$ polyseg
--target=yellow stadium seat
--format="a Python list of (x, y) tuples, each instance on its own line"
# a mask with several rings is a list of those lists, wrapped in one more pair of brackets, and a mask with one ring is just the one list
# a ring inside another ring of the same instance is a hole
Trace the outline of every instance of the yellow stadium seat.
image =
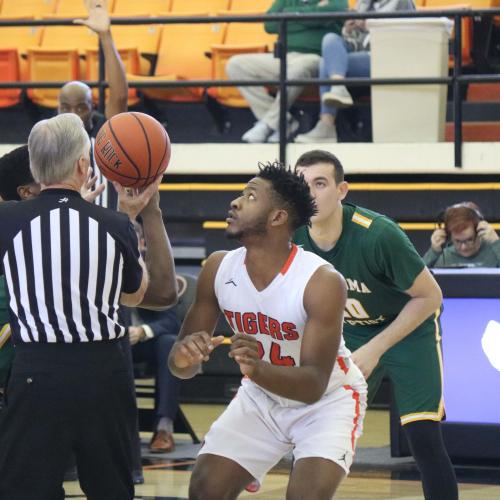
[(166, 12), (170, 11), (171, 0), (115, 0), (112, 12), (114, 16), (138, 16), (151, 15), (155, 16), (162, 12)]
[[(48, 26), (44, 28), (40, 45), (45, 48), (50, 48), (59, 49), (66, 48), (77, 49), (82, 56), (85, 50), (98, 47), (98, 35), (87, 27), (80, 25), (76, 25), (74, 26)], [(56, 16), (50, 16), (51, 19), (56, 18)]]
[[(0, 80), (5, 82), (8, 81), (20, 81), (19, 56), (16, 48), (4, 48), (0, 50)], [(2, 89), (0, 92), (0, 108), (12, 106), (20, 103), (21, 89)]]
[[(140, 64), (139, 61), (139, 54), (136, 47), (131, 47), (127, 48), (123, 47), (118, 50), (119, 54), (127, 73), (138, 73)], [(97, 49), (90, 49), (85, 51), (86, 67), (85, 77), (89, 81), (98, 80), (99, 74), (99, 55)], [(128, 95), (128, 106), (132, 106), (138, 103), (140, 99), (139, 98), (136, 89), (130, 88)], [(93, 97), (95, 102), (98, 102), (99, 94), (99, 89), (93, 89)]]
[(40, 17), (46, 14), (54, 13), (56, 6), (56, 0), (3, 0), (0, 13), (2, 17), (10, 17), (31, 16)]
[(76, 17), (80, 18), (81, 17), (85, 18), (88, 14), (88, 12), (83, 1), (81, 0), (58, 0), (55, 11), (56, 14), (66, 17), (72, 18)]
[(152, 64), (156, 59), (158, 52), (158, 48), (160, 40), (161, 26), (155, 25), (114, 25), (111, 29), (115, 43), (118, 49), (130, 47), (136, 47), (140, 55), (140, 67), (138, 73), (141, 75), (151, 75)]
[(19, 58), (20, 80), (27, 80), (28, 68), (26, 56), (28, 47), (35, 47), (39, 46), (43, 30), (41, 27), (4, 27), (0, 29), (0, 48), (16, 48), (18, 53)]
[[(35, 48), (33, 49), (28, 49), (28, 59), (29, 77), (32, 82), (42, 81), (70, 81), (79, 79), (79, 56), (77, 50), (57, 50), (41, 48)], [(28, 89), (28, 95), (33, 102), (39, 105), (51, 108), (57, 108), (59, 89)]]
[(172, 14), (178, 15), (186, 13), (201, 12), (207, 12), (210, 14), (214, 14), (220, 11), (229, 9), (229, 0), (172, 0), (171, 11)]
[[(212, 71), (211, 62), (205, 53), (210, 52), (212, 45), (222, 43), (224, 26), (219, 23), (205, 24), (170, 24), (163, 27), (154, 76), (150, 77), (133, 75), (128, 75), (129, 80), (154, 82), (160, 80), (168, 80), (177, 81), (182, 80), (211, 79)], [(203, 94), (203, 88), (172, 88), (158, 89), (144, 89), (143, 93), (152, 98), (171, 101), (186, 102), (201, 101)]]
[(266, 12), (270, 8), (272, 4), (272, 0), (231, 0), (230, 5), (230, 9), (233, 13), (238, 12), (246, 13), (250, 12), (257, 13), (262, 13)]
[[(227, 79), (227, 75), (225, 70), (228, 59), (234, 55), (248, 53), (259, 53), (272, 51), (275, 43), (277, 39), (277, 35), (271, 35), (265, 32), (263, 23), (228, 23), (227, 25), (223, 44), (215, 45), (212, 46), (212, 57), (213, 79)], [(236, 87), (220, 87), (209, 90), (210, 95), (223, 104), (236, 107), (247, 107), (248, 105)], [(218, 14), (223, 15), (231, 14), (230, 10)], [(243, 14), (251, 14), (253, 13), (240, 11)]]

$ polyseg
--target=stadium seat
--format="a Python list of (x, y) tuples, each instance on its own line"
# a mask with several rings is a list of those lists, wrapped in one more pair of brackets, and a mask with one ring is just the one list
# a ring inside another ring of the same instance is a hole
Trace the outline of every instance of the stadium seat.
[(75, 17), (87, 17), (88, 12), (85, 6), (83, 1), (79, 0), (58, 0), (55, 11), (56, 14), (62, 16), (71, 18)]
[[(19, 56), (16, 48), (5, 48), (0, 50), (0, 81), (19, 81), (20, 79)], [(0, 92), (0, 108), (13, 106), (20, 102), (21, 90), (19, 89), (2, 89)]]
[[(277, 39), (277, 35), (271, 35), (265, 32), (263, 23), (228, 23), (226, 29), (224, 39), (224, 44), (212, 45), (212, 57), (213, 79), (227, 79), (226, 69), (226, 65), (229, 58), (234, 55), (248, 53), (260, 53), (272, 51), (275, 43)], [(222, 104), (235, 107), (247, 107), (248, 105), (236, 87), (221, 87), (208, 90), (210, 95), (215, 98)], [(224, 15), (231, 14), (231, 11), (219, 12), (219, 15)], [(254, 14), (254, 12), (245, 12), (241, 11), (241, 14)]]
[[(139, 60), (139, 54), (136, 46), (127, 48), (123, 47), (118, 49), (119, 54), (127, 73), (138, 73), (140, 65)], [(85, 76), (87, 81), (91, 81), (98, 80), (99, 74), (99, 54), (97, 49), (89, 49), (85, 51), (86, 69)], [(139, 98), (136, 89), (130, 87), (128, 95), (128, 106), (132, 106), (138, 103), (140, 99)], [(93, 98), (96, 103), (98, 102), (99, 94), (99, 89), (93, 89)]]
[[(138, 81), (153, 82), (161, 80), (170, 80), (175, 81), (184, 80), (211, 79), (212, 73), (211, 61), (206, 55), (214, 44), (218, 44), (222, 42), (225, 27), (219, 23), (205, 24), (177, 24), (163, 25), (157, 63), (153, 76), (127, 75), (130, 81)], [(202, 88), (193, 88), (144, 89), (144, 94), (155, 99), (182, 102), (192, 102), (201, 101), (204, 93)]]
[(155, 16), (162, 12), (169, 12), (170, 8), (171, 0), (115, 0), (113, 8), (111, 12), (115, 16), (142, 16), (146, 15), (151, 16)]
[(28, 47), (35, 47), (39, 46), (43, 30), (41, 27), (3, 27), (0, 31), (0, 48), (16, 48), (18, 53), (20, 77), (21, 80), (27, 80), (28, 70), (26, 55)]
[(161, 26), (151, 25), (114, 25), (111, 29), (115, 43), (118, 49), (130, 47), (137, 47), (140, 56), (140, 66), (138, 74), (143, 75), (151, 75), (152, 70), (156, 61), (161, 32)]
[[(472, 64), (473, 22), (472, 17), (463, 17), (461, 26), (462, 32), (462, 66), (468, 66)], [(470, 3), (464, 4), (450, 3), (452, 0), (426, 0), (426, 7), (422, 7), (418, 10), (447, 10), (468, 9), (472, 8)], [(451, 52), (449, 59), (449, 67), (453, 68), (453, 56)], [(454, 34), (452, 34), (452, 39), (454, 38)]]
[[(34, 82), (41, 81), (70, 81), (79, 79), (79, 57), (77, 49), (60, 50), (39, 48), (28, 49), (28, 68), (30, 80)], [(33, 102), (39, 105), (51, 108), (57, 108), (59, 89), (30, 89), (27, 94)]]
[(181, 15), (187, 13), (191, 14), (195, 12), (207, 12), (210, 14), (214, 14), (220, 11), (229, 9), (229, 0), (172, 0), (170, 12), (175, 15)]
[(0, 17), (12, 17), (31, 16), (40, 17), (46, 14), (54, 13), (56, 6), (56, 0), (3, 0), (1, 6)]
[(270, 7), (272, 3), (272, 0), (231, 0), (229, 10), (234, 14), (235, 12), (242, 13), (246, 13), (250, 12), (257, 13), (262, 13), (266, 12)]

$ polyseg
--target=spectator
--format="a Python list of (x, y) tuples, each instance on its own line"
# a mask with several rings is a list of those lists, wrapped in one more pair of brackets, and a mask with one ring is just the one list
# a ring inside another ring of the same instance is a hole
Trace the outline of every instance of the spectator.
[[(369, 33), (366, 27), (366, 19), (358, 19), (356, 20), (348, 20), (344, 25), (341, 36), (335, 33), (329, 33), (323, 38), (322, 47), (322, 58), (320, 64), (319, 77), (323, 79), (341, 80), (347, 77), (370, 77)], [(294, 140), (298, 143), (337, 142), (336, 125), (335, 121), (338, 108), (351, 106), (353, 102), (352, 96), (344, 85), (336, 85), (332, 86), (321, 86), (320, 91), (321, 98), (320, 119), (312, 130), (307, 133), (298, 135)], [(370, 11), (383, 12), (416, 10), (412, 0), (358, 0), (355, 10), (361, 13)]]
[(472, 202), (463, 202), (448, 207), (444, 212), (442, 226), (435, 229), (431, 237), (431, 246), (423, 257), (427, 267), (500, 267), (500, 238), (491, 225), (484, 218), (478, 206)]
[[(337, 20), (325, 20), (307, 21), (299, 20), (288, 23), (287, 54), (287, 78), (292, 79), (312, 78), (317, 76), (320, 58), (321, 40), (325, 34), (332, 31), (340, 34), (342, 23)], [(264, 87), (251, 86), (239, 88), (258, 121), (255, 125), (242, 136), (242, 140), (250, 143), (279, 142), (279, 124), (280, 94), (273, 98)], [(280, 73), (280, 60), (270, 53), (237, 55), (230, 58), (227, 65), (227, 74), (231, 79), (242, 80), (277, 79)], [(267, 12), (268, 14), (283, 13), (298, 13), (331, 12), (347, 10), (347, 0), (275, 0)], [(303, 90), (301, 86), (292, 86), (287, 89), (287, 105), (291, 106)], [(291, 136), (300, 127), (298, 122), (288, 113), (287, 126), (287, 135)], [(279, 33), (279, 23), (274, 21), (266, 21), (265, 28), (268, 33)]]

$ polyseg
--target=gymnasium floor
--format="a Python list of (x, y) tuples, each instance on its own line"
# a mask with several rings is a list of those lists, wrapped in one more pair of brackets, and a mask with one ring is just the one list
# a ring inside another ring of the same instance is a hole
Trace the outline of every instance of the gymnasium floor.
[[(145, 484), (136, 487), (136, 499), (145, 500), (182, 500), (187, 499), (190, 470), (194, 462), (193, 447), (188, 440), (188, 435), (176, 435), (179, 444), (173, 459), (166, 455), (161, 455), (153, 459), (145, 458), (144, 463)], [(335, 497), (336, 500), (385, 500), (389, 499), (412, 500), (422, 499), (421, 487), (414, 472), (410, 471), (403, 473), (392, 472), (386, 467), (366, 467), (354, 466), (353, 472), (342, 484)], [(500, 468), (492, 468), (470, 469), (461, 467), (457, 472), (460, 483), (460, 500), (500, 500)], [(365, 421), (365, 432), (358, 443), (358, 447), (372, 452), (389, 445), (389, 416), (387, 411), (369, 411)], [(284, 499), (288, 477), (288, 467), (279, 465), (268, 475), (258, 494), (243, 493), (239, 498), (251, 498), (257, 500), (273, 500)], [(224, 409), (224, 405), (182, 405), (183, 411), (198, 436), (203, 437), (212, 422)], [(66, 498), (84, 500), (83, 496), (77, 482), (65, 482)], [(148, 433), (141, 437), (147, 442)], [(187, 457), (181, 456), (185, 448)], [(408, 463), (410, 459), (401, 459), (404, 463)], [(396, 476), (405, 477), (400, 479)]]

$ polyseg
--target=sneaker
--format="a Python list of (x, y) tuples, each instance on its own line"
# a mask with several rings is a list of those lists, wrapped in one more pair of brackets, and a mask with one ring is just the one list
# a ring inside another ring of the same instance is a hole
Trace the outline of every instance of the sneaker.
[(265, 143), (270, 135), (271, 135), (273, 131), (265, 122), (259, 121), (241, 137), (242, 141), (249, 143)]
[(337, 135), (335, 125), (328, 124), (321, 120), (319, 120), (313, 129), (306, 133), (297, 135), (295, 139), (295, 143), (316, 143), (333, 142), (337, 142)]
[(340, 107), (348, 107), (353, 105), (353, 101), (352, 97), (346, 87), (342, 85), (337, 86), (332, 86), (329, 92), (322, 95), (322, 101), (325, 105), (339, 108)]
[[(287, 128), (287, 139), (289, 140), (298, 129), (299, 127), (299, 122), (295, 119), (292, 118), (288, 123)], [(268, 137), (267, 142), (270, 143), (277, 143), (280, 141), (279, 130), (276, 130)]]

